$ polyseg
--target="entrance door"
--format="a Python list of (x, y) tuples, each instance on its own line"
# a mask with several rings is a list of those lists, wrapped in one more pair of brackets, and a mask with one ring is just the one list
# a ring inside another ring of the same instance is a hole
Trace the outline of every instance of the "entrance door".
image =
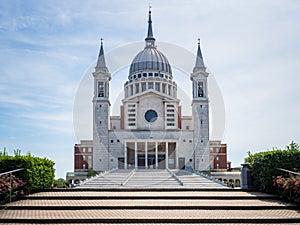
[(166, 168), (165, 155), (158, 155), (158, 169), (165, 169)]
[(118, 158), (118, 169), (124, 169), (124, 158)]
[(138, 155), (138, 168), (145, 168), (145, 155)]
[(153, 169), (155, 166), (155, 155), (148, 155), (148, 168)]
[(179, 169), (185, 169), (185, 158), (179, 158)]

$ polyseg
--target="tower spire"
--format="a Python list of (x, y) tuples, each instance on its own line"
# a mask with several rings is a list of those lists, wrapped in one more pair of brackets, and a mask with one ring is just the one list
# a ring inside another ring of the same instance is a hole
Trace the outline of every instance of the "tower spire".
[(106, 66), (104, 54), (103, 45), (103, 38), (101, 38), (100, 41), (101, 41), (99, 53), (98, 60), (97, 59), (96, 69), (100, 69), (106, 71), (104, 72), (108, 72), (108, 70)]
[(198, 70), (205, 70), (205, 67), (202, 54), (200, 44), (200, 38), (198, 38), (198, 45), (197, 54), (196, 61), (194, 69), (194, 72)]
[(155, 39), (153, 35), (152, 25), (151, 10), (151, 6), (149, 6), (149, 13), (148, 26), (147, 37), (145, 38), (146, 44), (146, 46), (150, 46), (149, 45), (153, 47), (154, 45)]

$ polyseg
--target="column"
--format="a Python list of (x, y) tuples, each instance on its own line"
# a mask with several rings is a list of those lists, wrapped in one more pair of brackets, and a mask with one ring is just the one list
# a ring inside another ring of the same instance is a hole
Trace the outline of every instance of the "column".
[(158, 144), (159, 143), (155, 142), (155, 168), (158, 169)]
[(146, 141), (145, 143), (145, 167), (147, 170), (148, 166), (148, 146)]
[(174, 143), (176, 144), (175, 149), (175, 163), (176, 161), (175, 169), (178, 169), (179, 165), (179, 157), (178, 146), (178, 142)]
[(127, 169), (127, 142), (125, 142), (124, 145), (124, 169)]
[(166, 157), (165, 155), (166, 164), (167, 165), (165, 165), (167, 170), (168, 166), (168, 142), (166, 142), (166, 152), (165, 150)]
[(135, 152), (135, 167), (137, 170), (138, 166), (138, 162), (137, 157), (138, 159), (137, 154), (137, 142), (133, 142), (136, 144), (134, 144)]

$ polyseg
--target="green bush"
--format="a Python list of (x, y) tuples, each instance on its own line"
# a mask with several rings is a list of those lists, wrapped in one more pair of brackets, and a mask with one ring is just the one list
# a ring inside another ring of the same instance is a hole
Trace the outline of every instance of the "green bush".
[(273, 178), (277, 176), (284, 175), (284, 173), (276, 169), (281, 168), (288, 170), (292, 170), (294, 168), (300, 168), (300, 154), (299, 145), (293, 142), (284, 150), (276, 149), (265, 151), (267, 152), (261, 152), (252, 154), (248, 151), (248, 156), (244, 161), (249, 164), (249, 166), (253, 179), (254, 186), (260, 190), (267, 192), (274, 193), (277, 191), (273, 185)]
[(95, 176), (99, 174), (98, 172), (94, 170), (90, 170), (89, 172), (88, 170), (87, 177), (88, 178)]
[(9, 156), (5, 151), (0, 153), (0, 173), (2, 173), (21, 168), (25, 170), (18, 172), (18, 177), (27, 183), (24, 187), (25, 191), (30, 191), (28, 192), (39, 190), (45, 188), (51, 187), (53, 183), (55, 175), (54, 162), (48, 159), (44, 158), (35, 157), (30, 154), (25, 155), (21, 155), (19, 150), (15, 151), (15, 156)]

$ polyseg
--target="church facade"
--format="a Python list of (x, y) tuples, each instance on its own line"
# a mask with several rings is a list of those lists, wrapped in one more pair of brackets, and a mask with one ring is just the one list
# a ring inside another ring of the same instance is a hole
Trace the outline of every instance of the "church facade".
[(204, 64), (199, 41), (194, 67), (191, 71), (190, 79), (192, 83), (192, 115), (182, 116), (180, 101), (177, 95), (177, 84), (173, 78), (172, 68), (167, 58), (156, 45), (152, 29), (151, 11), (149, 11), (148, 28), (145, 40), (145, 46), (133, 59), (128, 72), (128, 79), (124, 85), (124, 95), (120, 109), (120, 116), (110, 116), (110, 97), (109, 86), (112, 81), (110, 72), (106, 65), (104, 50), (102, 40), (98, 58), (94, 73), (93, 122), (93, 141), (92, 169), (98, 171), (105, 171), (116, 168), (121, 169), (139, 168), (148, 169), (179, 169), (187, 167), (202, 171), (210, 170), (209, 123), (209, 103), (207, 79), (209, 75)]

